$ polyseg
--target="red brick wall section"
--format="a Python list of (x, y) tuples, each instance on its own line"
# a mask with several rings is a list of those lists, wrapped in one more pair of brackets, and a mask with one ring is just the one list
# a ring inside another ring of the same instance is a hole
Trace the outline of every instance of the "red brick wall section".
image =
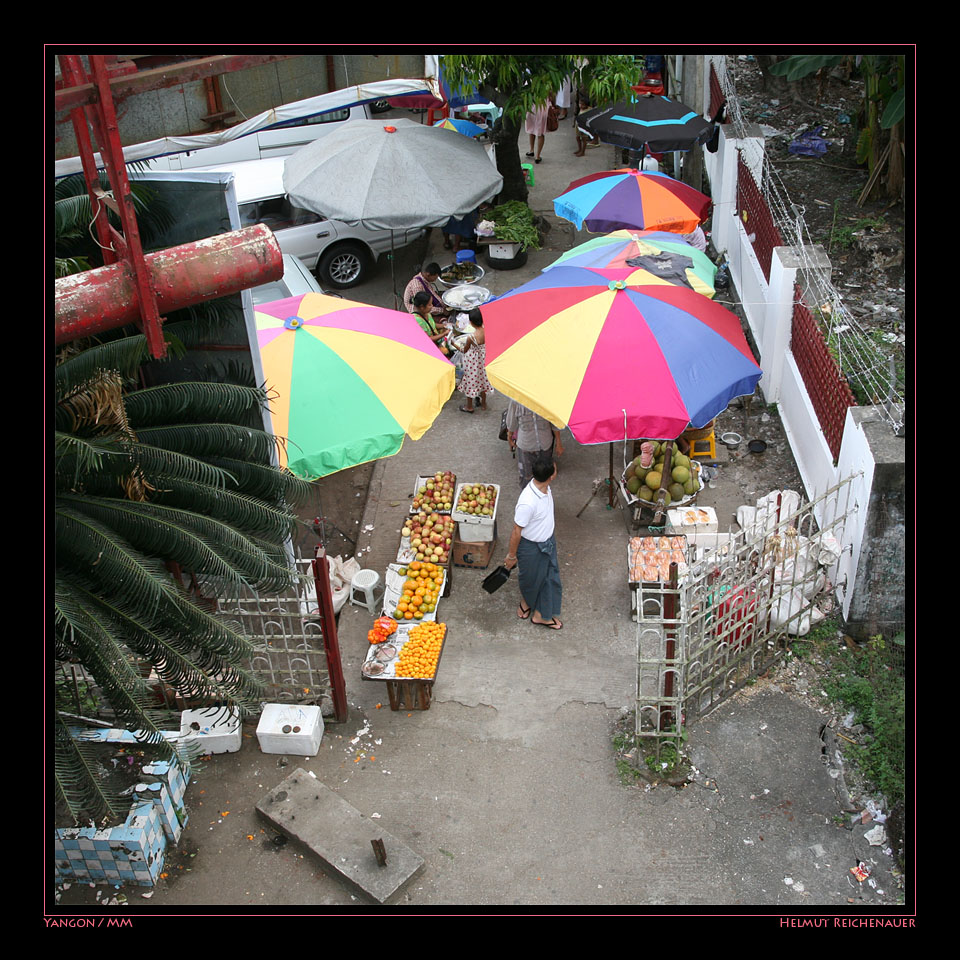
[(847, 407), (857, 405), (848, 383), (829, 350), (824, 336), (814, 316), (802, 299), (800, 288), (796, 285), (791, 338), (791, 349), (831, 452), (835, 461), (839, 455)]
[(769, 283), (772, 254), (773, 248), (782, 244), (781, 237), (768, 206), (741, 154), (738, 158), (737, 197), (737, 210), (748, 236), (753, 236), (753, 248), (766, 278)]

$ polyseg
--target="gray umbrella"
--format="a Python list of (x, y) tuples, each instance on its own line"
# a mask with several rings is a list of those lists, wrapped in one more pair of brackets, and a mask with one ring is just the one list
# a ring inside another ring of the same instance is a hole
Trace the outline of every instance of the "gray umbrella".
[(480, 143), (451, 130), (446, 130), (404, 119), (354, 121), (293, 153), (286, 161), (283, 178), (284, 189), (295, 205), (347, 223), (378, 229), (401, 230), (444, 225), (450, 217), (460, 218), (500, 191), (503, 180)]

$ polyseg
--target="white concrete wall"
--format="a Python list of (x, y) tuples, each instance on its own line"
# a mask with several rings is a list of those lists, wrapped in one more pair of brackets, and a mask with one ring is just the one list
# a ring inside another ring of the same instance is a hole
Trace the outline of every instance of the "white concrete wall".
[[(730, 275), (760, 355), (759, 360), (764, 373), (760, 388), (767, 403), (776, 403), (809, 500), (814, 500), (846, 478), (859, 474), (850, 506), (856, 508), (845, 526), (844, 552), (836, 579), (853, 587), (855, 580), (874, 469), (874, 463), (867, 442), (848, 411), (839, 461), (835, 463), (790, 347), (794, 292), (800, 258), (787, 247), (774, 250), (769, 282), (765, 277), (751, 243), (748, 224), (744, 225), (736, 210), (737, 164), (739, 152), (758, 180), (762, 163), (762, 137), (752, 136), (737, 140), (732, 125), (722, 125), (718, 152), (712, 155), (704, 149), (704, 164), (711, 186), (714, 207), (711, 236), (715, 247), (728, 260)], [(844, 615), (850, 611), (851, 589), (840, 592)], [(704, 86), (709, 96), (709, 58), (704, 58)], [(808, 260), (817, 261), (816, 251), (809, 251)]]

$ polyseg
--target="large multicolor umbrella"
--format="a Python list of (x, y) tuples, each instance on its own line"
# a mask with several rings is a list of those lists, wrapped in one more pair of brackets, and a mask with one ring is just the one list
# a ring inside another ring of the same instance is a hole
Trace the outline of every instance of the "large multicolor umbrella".
[(709, 213), (711, 199), (693, 188), (662, 173), (628, 168), (597, 173), (572, 181), (565, 192), (553, 200), (557, 216), (571, 221), (580, 229), (596, 233), (607, 233), (621, 229), (640, 230), (658, 230), (684, 234), (693, 232)]
[(712, 299), (715, 294), (714, 282), (717, 268), (705, 253), (699, 251), (676, 234), (656, 231), (634, 232), (624, 230), (593, 238), (568, 250), (544, 270), (548, 271), (563, 266), (603, 271), (605, 279), (624, 279), (628, 286), (664, 284), (687, 286)]
[(686, 151), (706, 142), (712, 134), (714, 125), (688, 106), (667, 96), (645, 94), (604, 107), (599, 107), (579, 114), (577, 124), (605, 143), (633, 150), (645, 149), (650, 152)]
[(734, 397), (751, 394), (763, 373), (754, 360), (736, 315), (691, 289), (675, 286), (628, 287), (619, 279), (602, 286), (564, 282), (577, 269), (559, 266), (483, 307), (487, 374), (494, 386), (559, 427), (567, 426), (581, 444), (640, 438), (676, 439), (688, 425), (701, 428), (723, 410)]
[(312, 479), (399, 452), (406, 434), (416, 441), (430, 426), (455, 387), (455, 368), (438, 350), (410, 314), (313, 293), (262, 304), (255, 311), (258, 342), (267, 386), (276, 394), (272, 407), (274, 433), (288, 438), (287, 451), (281, 451), (281, 464), (300, 476)]

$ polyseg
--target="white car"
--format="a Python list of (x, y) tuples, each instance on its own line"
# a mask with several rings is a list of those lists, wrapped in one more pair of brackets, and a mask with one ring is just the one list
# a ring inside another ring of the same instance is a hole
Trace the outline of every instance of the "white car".
[(252, 288), (251, 293), (254, 306), (312, 292), (324, 294), (323, 290), (309, 271), (297, 257), (290, 254), (283, 254), (284, 273), (281, 279)]
[[(337, 289), (349, 288), (363, 281), (381, 254), (391, 250), (391, 234), (389, 230), (374, 230), (351, 226), (293, 206), (283, 191), (282, 179), (285, 157), (230, 163), (193, 169), (227, 172), (233, 175), (242, 228), (263, 222), (274, 232), (283, 253), (297, 256), (315, 275), (322, 286)], [(392, 244), (398, 249), (424, 235), (423, 228), (393, 232)]]

